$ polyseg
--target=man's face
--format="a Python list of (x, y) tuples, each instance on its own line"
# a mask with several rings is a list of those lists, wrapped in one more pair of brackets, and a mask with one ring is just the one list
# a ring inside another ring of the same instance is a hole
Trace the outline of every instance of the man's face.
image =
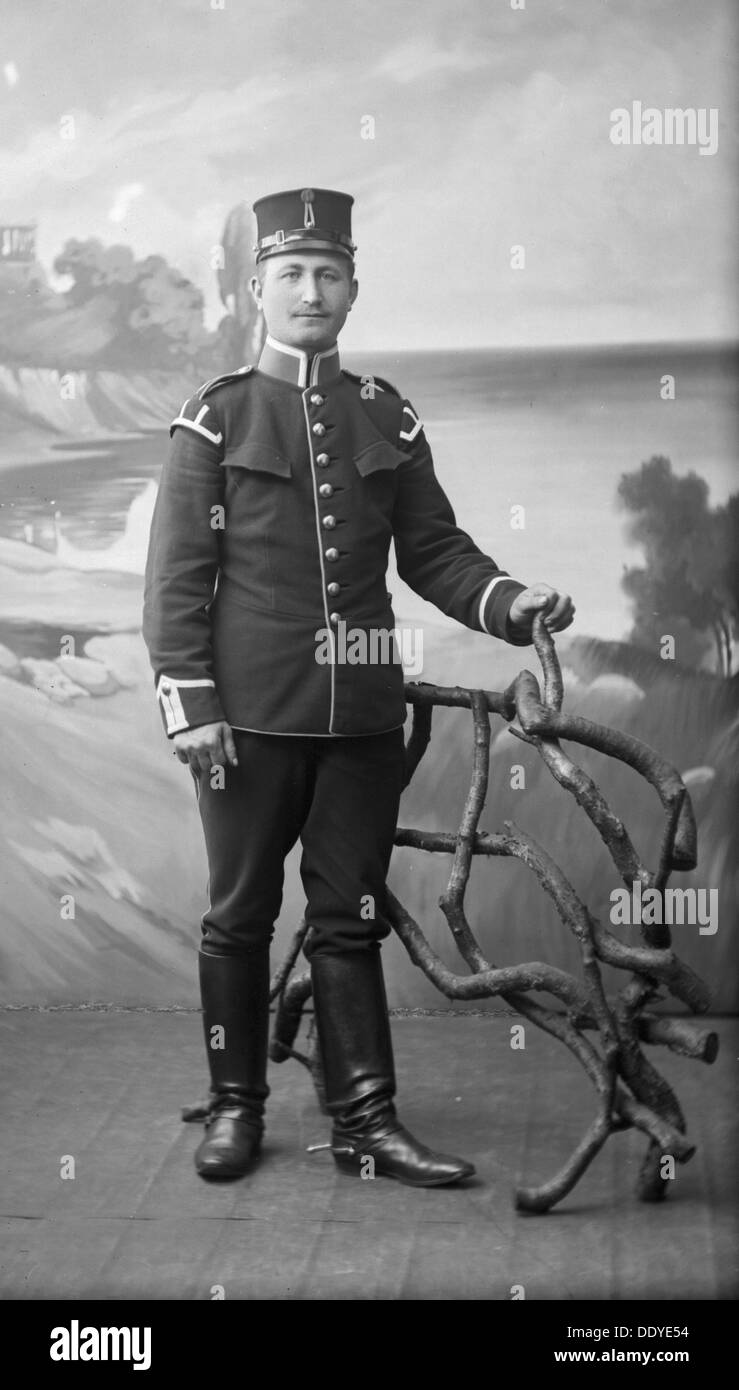
[(329, 252), (287, 252), (268, 257), (264, 263), (264, 281), (261, 287), (255, 275), (250, 282), (253, 296), (263, 310), (268, 331), (276, 340), (311, 353), (323, 351), (335, 343), (358, 291), (357, 280), (349, 278), (349, 263), (345, 257)]

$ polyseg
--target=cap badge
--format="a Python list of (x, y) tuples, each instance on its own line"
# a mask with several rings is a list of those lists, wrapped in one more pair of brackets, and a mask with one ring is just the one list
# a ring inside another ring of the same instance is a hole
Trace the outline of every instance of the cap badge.
[(310, 228), (315, 227), (315, 217), (312, 204), (314, 199), (314, 191), (310, 188), (301, 190), (301, 198), (304, 204), (304, 228)]

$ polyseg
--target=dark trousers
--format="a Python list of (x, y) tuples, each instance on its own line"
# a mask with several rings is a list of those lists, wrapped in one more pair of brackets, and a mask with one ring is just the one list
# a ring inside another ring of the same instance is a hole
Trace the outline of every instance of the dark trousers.
[(274, 735), (234, 731), (239, 766), (225, 769), (225, 786), (214, 787), (212, 774), (201, 772), (195, 779), (209, 865), (209, 908), (203, 916), (201, 950), (208, 954), (229, 955), (246, 953), (270, 942), (282, 902), (285, 856), (300, 836), (302, 844), (300, 871), (307, 902), (306, 919), (311, 929), (303, 954), (307, 955), (367, 950), (390, 933), (385, 914), (385, 884), (396, 828), (404, 765), (403, 728), (360, 737), (321, 737)]

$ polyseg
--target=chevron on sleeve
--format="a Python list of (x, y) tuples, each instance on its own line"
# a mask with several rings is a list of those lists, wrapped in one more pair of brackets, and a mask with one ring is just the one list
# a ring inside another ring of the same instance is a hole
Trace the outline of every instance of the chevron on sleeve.
[(407, 442), (412, 442), (416, 437), (423, 427), (422, 423), (412, 406), (405, 400), (403, 407), (403, 422), (404, 428), (400, 430), (399, 438)]
[(170, 436), (178, 425), (190, 430), (214, 445), (220, 445), (224, 439), (215, 415), (209, 404), (203, 404), (205, 397), (209, 395), (218, 387), (229, 382), (243, 379), (253, 371), (254, 367), (250, 365), (211, 379), (205, 383), (190, 397), (185, 402), (178, 415), (170, 424)]
[(185, 401), (179, 413), (171, 423), (169, 431), (171, 436), (177, 426), (184, 427), (218, 446), (222, 441), (222, 432), (217, 427), (217, 422), (207, 404), (202, 404), (198, 394)]

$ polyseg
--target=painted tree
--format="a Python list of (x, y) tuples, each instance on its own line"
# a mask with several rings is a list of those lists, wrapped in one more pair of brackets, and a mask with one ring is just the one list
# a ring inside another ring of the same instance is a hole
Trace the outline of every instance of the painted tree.
[[(111, 335), (102, 355), (107, 366), (174, 368), (191, 365), (208, 347), (212, 339), (203, 322), (204, 299), (200, 290), (161, 256), (152, 255), (138, 260), (129, 246), (121, 245), (106, 246), (95, 238), (82, 241), (68, 240), (54, 263), (55, 271), (72, 279), (63, 297), (71, 310), (104, 305)], [(60, 321), (57, 328), (62, 332), (64, 324)]]
[(246, 202), (233, 207), (227, 217), (221, 241), (223, 252), (223, 266), (218, 272), (219, 289), (223, 304), (228, 310), (234, 326), (232, 337), (235, 355), (230, 365), (234, 367), (257, 360), (264, 340), (264, 322), (257, 310), (249, 288), (249, 282), (255, 270), (253, 213)]
[(724, 507), (710, 509), (707, 481), (692, 472), (684, 476), (674, 475), (669, 458), (653, 455), (638, 471), (622, 475), (618, 488), (618, 500), (629, 515), (627, 529), (630, 540), (642, 547), (646, 564), (626, 570), (621, 582), (634, 607), (634, 626), (630, 637), (638, 644), (657, 649), (661, 637), (679, 626), (698, 635), (688, 656), (694, 660), (700, 653), (700, 637), (707, 638), (715, 645), (718, 671), (730, 676), (732, 644), (739, 632), (739, 495), (733, 495)]

